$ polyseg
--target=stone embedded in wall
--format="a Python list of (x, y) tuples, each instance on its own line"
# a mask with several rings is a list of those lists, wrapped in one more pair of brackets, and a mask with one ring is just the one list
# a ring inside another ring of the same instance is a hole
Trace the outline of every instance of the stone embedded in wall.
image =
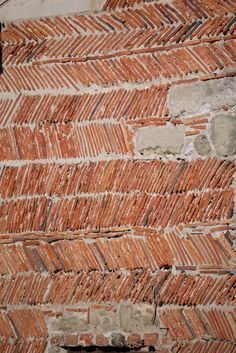
[(98, 307), (99, 308), (93, 308), (90, 313), (90, 326), (104, 333), (112, 331), (112, 330), (116, 330), (120, 326), (119, 321), (119, 315), (116, 309), (114, 311), (112, 307), (107, 307), (102, 308)]
[(146, 156), (153, 154), (159, 154), (163, 155), (174, 154), (172, 155), (180, 154), (183, 148), (184, 144), (184, 127), (180, 126), (173, 127), (171, 126), (151, 126), (147, 127), (142, 127), (138, 129), (137, 134), (137, 151)]
[(120, 319), (120, 325), (122, 329), (128, 332), (133, 330), (135, 328), (134, 326), (135, 322), (134, 315), (134, 308), (132, 304), (122, 304), (119, 311)]
[(200, 156), (204, 156), (209, 155), (210, 151), (211, 153), (211, 148), (209, 140), (207, 136), (205, 135), (199, 135), (195, 137), (194, 142), (194, 146), (197, 152)]
[(169, 112), (171, 116), (176, 116), (188, 114), (193, 114), (197, 113), (199, 114), (211, 111), (228, 105), (232, 105), (236, 104), (236, 77), (227, 77), (229, 78), (216, 79), (208, 81), (198, 82), (194, 82), (187, 84), (180, 84), (170, 87), (168, 99), (169, 103)]
[(216, 150), (216, 153), (222, 156), (231, 156), (236, 154), (236, 114), (224, 113), (219, 113), (214, 116), (211, 127), (211, 138)]
[(69, 351), (60, 347), (55, 346), (50, 348), (49, 347), (48, 353), (66, 353)]
[(126, 345), (125, 338), (125, 336), (119, 333), (112, 333), (111, 338), (111, 340), (112, 346), (117, 347), (122, 347)]
[(71, 332), (84, 331), (88, 329), (88, 326), (87, 313), (77, 313), (79, 314), (71, 313), (67, 313), (57, 318), (53, 319), (51, 326), (53, 332)]

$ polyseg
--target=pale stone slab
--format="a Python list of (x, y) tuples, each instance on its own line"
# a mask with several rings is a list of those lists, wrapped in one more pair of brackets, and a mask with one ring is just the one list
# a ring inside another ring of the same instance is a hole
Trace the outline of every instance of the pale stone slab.
[(102, 8), (102, 0), (9, 0), (4, 6), (0, 8), (0, 17), (2, 22), (7, 21), (7, 22), (12, 21), (24, 19), (43, 17), (49, 16), (64, 15), (72, 13), (92, 11), (99, 10)]
[(199, 114), (209, 112), (215, 109), (221, 108), (227, 105), (232, 105), (236, 104), (236, 77), (228, 77), (230, 78), (217, 79), (206, 81), (199, 82), (195, 82), (188, 84), (181, 84), (175, 85), (170, 88), (168, 99), (169, 103), (169, 111), (171, 116), (176, 116), (192, 114)]
[(183, 148), (184, 144), (184, 127), (180, 126), (173, 127), (171, 126), (150, 126), (148, 127), (143, 127), (138, 129), (137, 136), (137, 148), (139, 152), (147, 156), (155, 153), (163, 155), (172, 154), (180, 154)]
[(212, 122), (211, 129), (211, 138), (214, 145), (217, 153), (221, 156), (231, 156), (236, 154), (236, 114), (221, 113), (215, 115)]
[(197, 152), (200, 156), (204, 156), (209, 155), (210, 151), (211, 153), (211, 148), (210, 143), (207, 136), (205, 135), (198, 135), (194, 140), (194, 146)]

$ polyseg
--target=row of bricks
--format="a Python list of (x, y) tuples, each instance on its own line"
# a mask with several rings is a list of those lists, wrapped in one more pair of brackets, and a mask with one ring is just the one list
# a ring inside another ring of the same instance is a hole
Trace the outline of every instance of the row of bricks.
[(24, 195), (30, 196), (39, 195), (44, 195), (62, 197), (69, 195), (76, 195), (80, 193), (101, 193), (108, 192), (121, 193), (142, 192), (163, 194), (183, 193), (189, 191), (209, 189), (226, 189), (231, 187), (236, 169), (235, 163), (229, 161), (213, 158), (209, 158), (204, 160), (199, 159), (192, 161), (171, 161), (149, 160), (119, 160), (92, 162), (75, 164), (27, 164), (20, 167), (12, 166), (3, 166), (0, 170), (0, 181), (1, 199), (16, 197)]
[(106, 92), (92, 93), (88, 93), (77, 95), (64, 95), (60, 94), (56, 95), (49, 94), (41, 95), (20, 95), (14, 98), (4, 99), (0, 100), (0, 125), (3, 127), (10, 125), (32, 124), (49, 123), (60, 123), (94, 121), (105, 119), (125, 120), (127, 122), (134, 121), (138, 119), (155, 118), (155, 121), (165, 121), (168, 114), (167, 103), (167, 93), (168, 87), (165, 85), (155, 85), (144, 89), (123, 89), (113, 90)]
[(182, 0), (177, 2), (172, 0), (167, 3), (158, 3), (154, 1), (148, 4), (142, 4), (138, 10), (130, 8), (123, 10), (117, 10), (113, 13), (106, 13), (102, 12), (97, 14), (87, 15), (79, 15), (60, 17), (35, 19), (8, 24), (2, 33), (2, 42), (16, 42), (30, 40), (38, 41), (50, 38), (68, 35), (75, 35), (79, 37), (85, 33), (87, 34), (117, 32), (121, 31), (125, 32), (134, 30), (143, 29), (147, 30), (155, 28), (160, 30), (163, 25), (180, 24), (192, 23), (197, 19), (205, 19), (217, 15), (221, 17), (228, 13), (234, 14), (236, 10), (235, 4), (231, 0), (229, 4), (222, 0), (212, 6), (212, 0), (203, 1), (200, 3), (201, 12), (195, 10), (200, 9), (195, 0), (194, 5)]
[(160, 318), (167, 328), (170, 334), (173, 339), (191, 340), (197, 338), (219, 339), (224, 340), (235, 342), (236, 338), (235, 323), (235, 318), (236, 310), (225, 312), (217, 308), (208, 310), (197, 308), (192, 309), (188, 308), (181, 309), (177, 308), (175, 309), (167, 309), (160, 313)]
[(221, 267), (225, 268), (230, 267), (236, 267), (232, 262), (235, 253), (233, 250), (232, 245), (223, 234), (216, 239), (210, 235), (188, 235), (186, 239), (173, 232), (165, 236), (160, 234), (155, 236), (131, 238), (130, 236), (124, 236), (119, 238), (88, 240), (61, 240), (50, 244), (41, 242), (33, 246), (20, 243), (4, 245), (0, 245), (1, 260), (0, 265), (0, 274), (15, 274), (19, 272), (35, 271), (42, 272), (56, 272), (61, 271), (70, 272), (86, 271), (93, 270), (108, 270), (113, 271), (121, 269), (127, 269), (131, 270), (140, 269), (149, 269), (153, 271), (158, 270), (159, 267), (182, 266), (189, 267), (196, 270), (196, 266), (215, 268)]
[[(171, 337), (177, 340), (192, 340), (196, 338), (201, 339), (208, 337), (208, 339), (220, 339), (235, 342), (235, 324), (234, 320), (235, 316), (235, 310), (216, 308), (212, 309), (200, 308), (183, 308), (178, 308), (164, 309), (158, 309), (157, 314), (158, 317), (168, 330)], [(24, 308), (26, 309), (17, 309), (0, 312), (0, 337), (5, 337), (9, 338), (26, 340), (30, 338), (46, 338), (48, 333), (44, 315), (41, 310)], [(223, 325), (219, 325), (219, 323), (223, 323)]]
[[(187, 19), (204, 18), (208, 16), (212, 16), (215, 14), (222, 15), (228, 12), (235, 12), (236, 8), (234, 1), (232, 0), (229, 1), (219, 0), (217, 2), (209, 0), (187, 0), (189, 1), (183, 0), (173, 0), (175, 1), (168, 2), (178, 10), (183, 17)], [(148, 0), (105, 0), (103, 7), (106, 10), (111, 10), (116, 9), (116, 12), (119, 7), (130, 7), (134, 5), (141, 4), (150, 1)], [(169, 10), (169, 5), (165, 7)], [(154, 2), (156, 0), (149, 0)]]
[[(177, 344), (172, 350), (171, 348), (171, 353), (200, 353), (218, 353), (222, 352), (227, 353), (235, 353), (236, 345), (235, 343), (231, 343), (222, 341), (208, 341), (204, 340), (202, 341), (197, 341), (193, 343), (191, 342), (177, 342)], [(169, 351), (166, 352), (169, 353)]]
[(157, 273), (152, 273), (148, 270), (137, 270), (124, 273), (123, 271), (109, 272), (100, 272), (96, 271), (64, 274), (65, 273), (50, 274), (46, 273), (42, 274), (34, 273), (18, 274), (14, 277), (4, 277), (1, 279), (0, 294), (0, 303), (2, 306), (11, 305), (35, 305), (39, 304), (66, 305), (77, 305), (81, 302), (88, 303), (105, 303), (114, 302), (118, 303), (126, 300), (135, 303), (147, 303), (152, 304), (154, 301), (157, 306), (173, 304), (183, 306), (210, 305), (208, 304), (223, 305), (233, 305), (235, 302), (235, 294), (236, 276), (224, 275), (217, 277), (186, 274), (185, 272), (176, 275), (169, 271), (161, 271)]
[[(86, 62), (72, 62), (66, 63), (56, 62), (51, 66), (47, 64), (51, 61), (46, 61), (44, 66), (40, 62), (26, 66), (6, 67), (0, 81), (0, 88), (2, 92), (12, 92), (33, 91), (45, 89), (57, 89), (64, 88), (77, 90), (82, 86), (98, 85), (103, 86), (118, 84), (126, 82), (141, 82), (164, 78), (169, 79), (183, 78), (190, 77), (203, 78), (207, 75), (211, 75), (228, 71), (235, 68), (235, 62), (236, 52), (234, 39), (230, 39), (222, 43), (216, 42), (175, 49), (168, 50), (164, 52), (157, 51), (152, 53), (142, 54), (138, 54), (130, 56), (123, 55), (115, 58), (105, 59), (96, 57)], [(69, 61), (73, 61), (72, 57)]]
[(0, 129), (0, 147), (1, 153), (0, 160), (27, 160), (50, 159), (56, 158), (57, 159), (85, 157), (96, 157), (103, 154), (128, 155), (132, 156), (134, 153), (134, 146), (132, 140), (133, 134), (127, 126), (119, 124), (97, 124), (95, 123), (84, 126), (79, 126), (72, 123), (55, 125), (46, 124), (35, 128), (27, 127), (13, 127)]
[(0, 343), (0, 352), (9, 353), (44, 353), (47, 345), (47, 340), (45, 339), (35, 339), (31, 341), (27, 341), (16, 339), (15, 340), (11, 339), (1, 338)]
[(215, 221), (225, 221), (229, 222), (232, 219), (234, 206), (234, 193), (233, 189), (227, 189), (223, 191), (217, 190), (206, 192), (183, 194), (161, 195), (150, 195), (145, 193), (135, 194), (103, 194), (74, 197), (70, 199), (51, 200), (46, 197), (40, 197), (25, 199), (19, 199), (2, 203), (0, 206), (0, 224), (1, 234), (8, 233), (18, 233), (34, 231), (53, 232), (66, 232), (83, 229), (116, 228), (114, 227), (131, 226), (151, 227), (155, 228), (178, 225), (179, 224), (192, 224), (200, 222), (207, 222), (214, 224)]
[(33, 41), (3, 45), (3, 61), (5, 66), (14, 65), (26, 64), (33, 61), (46, 61), (50, 59), (77, 58), (83, 58), (101, 55), (107, 56), (112, 55), (116, 56), (117, 53), (127, 50), (134, 53), (138, 50), (148, 51), (148, 49), (160, 46), (172, 45), (178, 43), (182, 43), (191, 44), (191, 41), (199, 40), (203, 38), (205, 42), (206, 34), (210, 39), (216, 36), (218, 40), (223, 35), (233, 35), (236, 31), (235, 16), (221, 17), (216, 18), (211, 18), (205, 21), (195, 21), (189, 24), (181, 24), (176, 28), (176, 24), (170, 25), (166, 25), (160, 28), (157, 35), (157, 29), (145, 30), (145, 36), (143, 30), (136, 30), (125, 32), (115, 32), (104, 34), (93, 34), (82, 36), (55, 38), (38, 42)]
[[(235, 353), (236, 344), (229, 342), (199, 340), (195, 342), (188, 342), (176, 341), (176, 345), (172, 347), (162, 347), (157, 339), (158, 335), (156, 333), (152, 334), (144, 334), (143, 341), (141, 344), (145, 344), (148, 346), (158, 345), (157, 353), (200, 353), (218, 353), (222, 352), (227, 353)], [(109, 343), (109, 339), (105, 336), (101, 334), (88, 333), (79, 335), (73, 334), (66, 334), (58, 336), (54, 336), (50, 339), (53, 345), (58, 343), (64, 346), (95, 346), (104, 346), (104, 343)], [(0, 342), (0, 351), (7, 353), (44, 353), (46, 348), (47, 342), (46, 340), (35, 339), (32, 341), (12, 340), (2, 339)], [(134, 346), (140, 346), (141, 337), (139, 333), (134, 333), (127, 336), (127, 345)]]

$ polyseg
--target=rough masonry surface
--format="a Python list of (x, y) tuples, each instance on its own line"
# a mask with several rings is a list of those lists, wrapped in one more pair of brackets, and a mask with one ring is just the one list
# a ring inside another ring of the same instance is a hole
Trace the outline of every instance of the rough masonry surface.
[[(235, 234), (236, 75), (236, 5), (234, 1), (216, 0), (170, 0), (166, 1), (124, 0), (105, 0), (101, 12), (61, 14), (59, 0), (53, 9), (57, 17), (35, 16), (31, 19), (5, 23), (2, 33), (2, 72), (0, 82), (0, 353), (62, 353), (84, 348), (90, 351), (95, 348), (144, 351), (155, 351), (159, 353), (236, 353), (235, 300), (236, 267)], [(21, 5), (32, 3), (24, 0)]]
[(184, 129), (182, 126), (170, 127), (165, 127), (151, 126), (149, 127), (143, 127), (138, 129), (137, 138), (137, 150), (142, 154), (146, 155), (146, 156), (154, 153), (163, 155), (174, 154), (180, 154), (184, 145)]

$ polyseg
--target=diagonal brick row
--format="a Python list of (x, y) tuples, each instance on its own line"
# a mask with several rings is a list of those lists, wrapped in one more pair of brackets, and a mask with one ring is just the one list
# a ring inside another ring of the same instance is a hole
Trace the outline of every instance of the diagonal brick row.
[(112, 90), (108, 92), (90, 93), (75, 95), (67, 95), (63, 94), (55, 95), (50, 94), (40, 95), (19, 95), (15, 98), (9, 98), (0, 100), (0, 125), (4, 127), (15, 124), (20, 125), (24, 124), (59, 123), (94, 121), (105, 119), (114, 119), (118, 121), (123, 120), (128, 122), (136, 119), (155, 118), (163, 118), (168, 115), (167, 102), (167, 95), (168, 87), (165, 85), (155, 85), (144, 89), (124, 89)]
[(229, 221), (233, 215), (234, 201), (234, 192), (231, 188), (223, 191), (213, 191), (197, 193), (165, 195), (150, 195), (143, 193), (137, 195), (115, 194), (102, 194), (94, 196), (82, 196), (69, 199), (50, 200), (45, 197), (39, 197), (31, 199), (22, 199), (5, 202), (0, 205), (0, 225), (1, 233), (17, 233), (33, 231), (59, 232), (72, 231), (82, 229), (87, 229), (112, 228), (124, 226), (136, 226), (156, 228), (181, 224), (192, 224), (200, 222), (208, 222), (213, 225), (215, 221), (225, 220)]
[[(209, 0), (186, 0), (188, 1), (182, 0), (175, 0), (170, 3), (177, 9), (184, 18), (189, 18), (193, 19), (198, 18), (203, 18), (207, 16), (214, 16), (214, 14), (223, 14), (228, 12), (235, 12), (236, 8), (235, 4), (233, 0), (228, 1), (222, 0), (218, 0), (217, 2)], [(134, 5), (149, 2), (149, 0), (105, 0), (104, 3), (103, 8), (107, 10), (112, 10), (121, 7), (130, 7)], [(168, 9), (170, 8), (167, 4), (166, 8)], [(153, 0), (154, 4), (156, 0)], [(158, 0), (156, 2), (158, 5)]]
[[(148, 270), (138, 270), (134, 271), (129, 271), (102, 272), (98, 271), (62, 274), (37, 273), (17, 274), (16, 277), (3, 277), (1, 281), (0, 294), (0, 305), (27, 305), (48, 304), (74, 305), (81, 302), (88, 303), (93, 302), (97, 303), (108, 302), (114, 302), (118, 303), (125, 300), (129, 300), (133, 303), (147, 303), (152, 304), (153, 299), (158, 306), (173, 304), (183, 306), (207, 305), (211, 304), (222, 305), (232, 305), (235, 303), (234, 292), (236, 280), (236, 276), (223, 275), (218, 278), (207, 276), (188, 275), (185, 273), (174, 275), (168, 271), (161, 271), (157, 273), (152, 273)], [(154, 288), (156, 294), (153, 296)]]
[[(236, 7), (232, 0), (228, 3), (223, 0), (218, 1), (218, 5), (210, 0), (204, 2), (200, 0), (200, 6), (195, 0), (194, 3), (183, 1), (168, 1), (168, 3), (159, 3), (155, 1), (150, 1), (135, 9), (130, 8), (118, 10), (114, 12), (104, 12), (88, 15), (77, 15), (61, 17), (35, 19), (23, 21), (16, 23), (9, 23), (3, 31), (2, 38), (3, 43), (14, 43), (19, 42), (23, 47), (25, 42), (32, 41), (41, 42), (38, 50), (44, 50), (44, 46), (47, 40), (50, 40), (51, 46), (50, 52), (55, 52), (55, 39), (61, 38), (61, 51), (63, 51), (69, 46), (63, 38), (67, 36), (76, 36), (71, 44), (71, 48), (76, 52), (77, 46), (83, 45), (83, 38), (87, 36), (87, 43), (92, 50), (99, 45), (94, 39), (96, 34), (103, 35), (105, 39), (102, 46), (105, 46), (106, 39), (111, 34), (117, 41), (120, 33), (132, 33), (133, 29), (137, 31), (142, 30), (148, 31), (154, 29), (162, 31), (163, 27), (175, 24), (178, 28), (178, 24), (187, 26), (182, 32), (182, 36), (183, 40), (194, 32), (197, 27), (195, 21), (201, 24), (215, 18), (215, 23), (227, 15), (235, 15)], [(227, 32), (230, 26), (232, 25), (232, 32), (235, 28), (232, 16), (232, 24), (229, 25), (225, 19), (216, 31), (213, 20), (211, 30), (206, 33), (209, 36), (223, 32)], [(27, 45), (28, 51), (31, 51), (33, 44)], [(139, 40), (141, 41), (145, 40), (145, 35)], [(95, 46), (91, 45), (91, 41), (95, 42)], [(117, 43), (110, 43), (111, 47)]]
[[(232, 244), (226, 240), (224, 236), (220, 236), (218, 239), (214, 239), (210, 234), (204, 235), (192, 236), (191, 234), (187, 234), (186, 237), (179, 241), (179, 235), (174, 232), (170, 232), (169, 237), (169, 244), (172, 251), (174, 255), (175, 259), (177, 265), (188, 265), (190, 266), (195, 264), (204, 265), (204, 263), (220, 264), (222, 263), (227, 266), (228, 261), (236, 255), (232, 248)], [(204, 268), (204, 266), (200, 266), (200, 268)], [(222, 249), (226, 250), (224, 251), (226, 252), (222, 251)], [(220, 247), (221, 251), (219, 251)]]
[(222, 352), (227, 353), (234, 353), (236, 348), (236, 344), (231, 342), (217, 341), (211, 341), (199, 340), (195, 342), (178, 342), (177, 346), (174, 347), (171, 351), (171, 353), (200, 353), (198, 352), (205, 353), (210, 353), (208, 352), (214, 353), (218, 353)]
[(47, 329), (43, 314), (40, 310), (34, 309), (17, 309), (16, 310), (0, 311), (0, 337), (4, 337), (9, 338), (26, 340), (36, 338), (47, 338)]
[(169, 331), (170, 335), (174, 339), (192, 340), (196, 338), (209, 339), (218, 339), (235, 342), (236, 337), (235, 334), (235, 310), (223, 310), (219, 308), (206, 309), (204, 308), (176, 308), (174, 309), (165, 309), (160, 312), (160, 318)]
[[(19, 126), (4, 128), (0, 129), (0, 145), (1, 153), (0, 160), (25, 160), (73, 158), (80, 157), (95, 157), (103, 154), (134, 155), (134, 147), (132, 143), (132, 134), (128, 127), (120, 124), (91, 124), (84, 126), (79, 126), (72, 123), (55, 125), (47, 123), (41, 126), (31, 127), (24, 126), (18, 127)], [(10, 141), (6, 146), (5, 141)]]
[(90, 60), (86, 62), (59, 63), (54, 63), (53, 66), (47, 65), (34, 65), (10, 67), (6, 67), (0, 81), (0, 88), (2, 92), (18, 92), (65, 88), (77, 90), (82, 86), (86, 86), (96, 85), (103, 86), (119, 84), (126, 82), (138, 83), (158, 79), (171, 79), (191, 77), (201, 78), (205, 76), (224, 72), (235, 68), (236, 52), (235, 45), (235, 41), (232, 39), (222, 43), (217, 42), (206, 45), (201, 44), (190, 47), (184, 47), (163, 52), (156, 51), (151, 54), (149, 53), (130, 56), (123, 56), (115, 58)]
[(0, 351), (6, 353), (44, 353), (46, 348), (47, 342), (46, 340), (42, 339), (35, 339), (32, 341), (26, 341), (17, 339), (13, 340), (12, 339), (2, 338), (0, 341)]
[(195, 21), (192, 23), (179, 23), (177, 27), (175, 22), (173, 25), (167, 24), (158, 29), (158, 35), (155, 22), (153, 25), (154, 28), (146, 30), (140, 29), (131, 30), (127, 32), (96, 33), (81, 36), (77, 35), (72, 37), (68, 36), (39, 41), (29, 41), (21, 43), (8, 43), (3, 46), (3, 58), (4, 66), (25, 64), (37, 61), (43, 62), (52, 59), (64, 59), (77, 58), (92, 57), (100, 55), (108, 56), (111, 55), (115, 56), (121, 52), (129, 51), (134, 53), (138, 50), (148, 53), (148, 49), (153, 47), (171, 45), (179, 43), (185, 43), (189, 45), (195, 40), (206, 40), (206, 35), (209, 40), (217, 35), (217, 40), (228, 35), (234, 35), (236, 31), (236, 20), (234, 16), (230, 15), (199, 21)]
[(0, 187), (2, 199), (22, 196), (47, 195), (51, 197), (55, 196), (62, 197), (69, 195), (76, 195), (80, 193), (102, 193), (106, 192), (121, 193), (136, 193), (141, 192), (165, 194), (183, 193), (189, 191), (209, 189), (227, 189), (232, 185), (233, 179), (233, 175), (236, 171), (236, 167), (235, 163), (229, 161), (212, 158), (204, 160), (183, 161), (137, 160), (122, 160), (104, 161), (73, 164), (27, 164), (21, 167), (11, 166), (5, 166), (0, 169)]
[[(35, 247), (26, 247), (23, 245), (1, 245), (0, 248), (4, 258), (1, 263), (1, 273), (12, 273), (31, 270), (53, 272), (63, 271), (68, 272), (74, 271), (74, 272), (94, 270), (117, 270), (121, 268), (128, 269), (150, 268), (155, 271), (160, 266), (171, 264), (173, 260), (169, 247), (163, 236), (156, 236), (158, 237), (148, 239), (142, 238), (134, 239), (127, 237), (119, 239), (107, 240), (97, 240), (94, 242), (88, 242), (81, 240), (76, 240), (72, 241), (64, 240), (50, 244), (42, 243)], [(131, 257), (121, 257), (125, 250)], [(13, 254), (19, 263), (14, 263)]]
[(115, 271), (122, 269), (134, 270), (139, 269), (143, 269), (155, 271), (162, 267), (168, 267), (181, 265), (184, 267), (194, 269), (198, 266), (203, 268), (208, 266), (212, 269), (222, 267), (226, 269), (235, 267), (232, 262), (232, 257), (236, 255), (231, 244), (223, 234), (215, 239), (211, 234), (205, 235), (188, 235), (186, 239), (178, 235), (178, 246), (173, 245), (173, 236), (156, 233), (156, 235), (143, 237), (131, 237), (127, 235), (119, 238), (88, 240), (82, 238), (74, 240), (62, 240), (51, 243), (45, 243), (36, 241), (36, 245), (27, 245), (23, 243), (0, 245), (1, 260), (0, 265), (0, 274), (13, 274), (20, 272), (34, 271), (39, 272), (59, 272), (57, 271), (74, 272), (96, 270), (105, 271), (103, 270)]

